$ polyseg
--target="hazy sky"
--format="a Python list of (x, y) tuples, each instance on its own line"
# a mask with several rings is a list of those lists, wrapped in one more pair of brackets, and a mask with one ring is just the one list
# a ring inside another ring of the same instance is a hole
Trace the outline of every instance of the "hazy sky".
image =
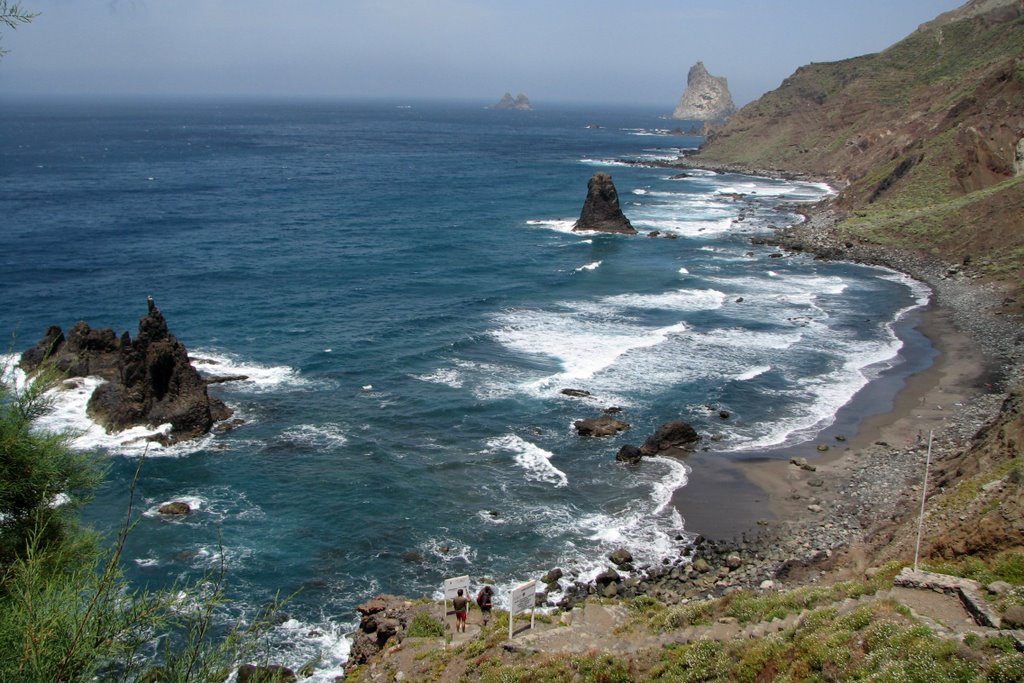
[(739, 106), (772, 89), (802, 64), (840, 59), (878, 51), (913, 31), (919, 24), (963, 3), (951, 0), (493, 0), (22, 0), (23, 9), (41, 12), (33, 23), (2, 32), (2, 46), (11, 52), (0, 63), (0, 96), (107, 95), (295, 96), (333, 98), (459, 98), (494, 102), (506, 91), (527, 93), (536, 107), (548, 102), (636, 103), (671, 108), (682, 93), (688, 68), (700, 59), (714, 75), (726, 76)]

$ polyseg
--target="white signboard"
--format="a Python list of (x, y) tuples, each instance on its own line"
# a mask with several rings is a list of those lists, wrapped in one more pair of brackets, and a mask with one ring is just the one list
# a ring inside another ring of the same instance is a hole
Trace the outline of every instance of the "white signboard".
[(510, 616), (533, 609), (535, 605), (535, 591), (536, 581), (532, 580), (518, 586), (512, 590), (509, 603), (509, 610)]
[(457, 597), (459, 588), (463, 590), (463, 596), (469, 599), (470, 577), (467, 575), (444, 580), (443, 584), (444, 600), (449, 601)]
[(532, 629), (534, 625), (535, 593), (536, 580), (532, 580), (518, 586), (511, 591), (509, 602), (509, 639), (513, 638), (513, 628), (514, 616), (518, 613), (524, 612), (528, 610), (531, 612), (531, 621), (530, 628)]

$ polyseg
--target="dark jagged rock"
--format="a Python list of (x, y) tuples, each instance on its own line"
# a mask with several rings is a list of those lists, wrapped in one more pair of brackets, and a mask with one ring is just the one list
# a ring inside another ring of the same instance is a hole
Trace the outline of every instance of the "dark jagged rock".
[(653, 435), (649, 437), (641, 448), (642, 454), (651, 455), (672, 449), (678, 449), (693, 450), (701, 438), (691, 425), (683, 421), (671, 421), (659, 427)]
[(627, 443), (620, 448), (616, 455), (616, 460), (622, 462), (633, 464), (639, 463), (642, 459), (643, 453), (639, 447), (628, 444)]
[(561, 394), (571, 397), (582, 398), (588, 398), (592, 396), (590, 392), (585, 390), (570, 388), (566, 388), (561, 390)]
[(577, 430), (580, 436), (591, 436), (600, 437), (613, 436), (619, 432), (629, 429), (630, 425), (624, 421), (618, 420), (607, 415), (594, 418), (574, 421), (574, 426)]
[(97, 376), (107, 381), (95, 390), (87, 406), (88, 415), (112, 433), (140, 425), (171, 425), (170, 434), (156, 437), (167, 444), (196, 437), (209, 432), (215, 422), (229, 418), (233, 412), (223, 402), (207, 394), (206, 383), (190, 363), (186, 349), (169, 331), (164, 317), (150, 297), (148, 314), (140, 320), (137, 338), (133, 341), (126, 331), (119, 339), (112, 329), (92, 330), (86, 322), (78, 322), (65, 338), (59, 327), (51, 327), (40, 342), (21, 357), (20, 365), (28, 374), (50, 364), (69, 377)]
[(620, 208), (617, 191), (609, 174), (602, 172), (597, 172), (590, 179), (588, 183), (588, 194), (583, 206), (579, 220), (573, 226), (573, 231), (591, 231), (626, 234), (638, 234)]
[(513, 98), (510, 92), (506, 92), (500, 100), (491, 108), (495, 109), (520, 110), (527, 111), (533, 109), (528, 98), (525, 94), (521, 93)]

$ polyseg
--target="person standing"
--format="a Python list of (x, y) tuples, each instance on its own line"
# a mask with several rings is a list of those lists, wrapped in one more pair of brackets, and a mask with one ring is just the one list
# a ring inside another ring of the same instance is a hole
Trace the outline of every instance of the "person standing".
[(493, 590), (491, 586), (485, 585), (478, 594), (476, 599), (477, 603), (481, 610), (482, 614), (482, 622), (485, 627), (488, 624), (491, 614), (493, 603)]
[(468, 598), (464, 595), (464, 591), (460, 588), (457, 592), (457, 596), (453, 600), (453, 604), (456, 620), (456, 631), (465, 632), (467, 623), (469, 602)]

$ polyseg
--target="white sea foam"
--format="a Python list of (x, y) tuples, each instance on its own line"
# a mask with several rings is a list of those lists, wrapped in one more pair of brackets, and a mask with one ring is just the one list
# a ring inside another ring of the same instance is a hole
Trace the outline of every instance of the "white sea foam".
[(690, 271), (685, 267), (680, 267), (678, 271), (680, 275), (681, 274), (685, 275), (690, 273)]
[(725, 296), (723, 292), (712, 289), (679, 289), (679, 290), (655, 294), (624, 294), (609, 297), (601, 301), (601, 306), (610, 311), (623, 311), (629, 309), (649, 309), (671, 311), (692, 311), (715, 310), (721, 308), (725, 300)]
[(336, 448), (345, 445), (349, 440), (339, 425), (327, 423), (329, 424), (303, 424), (292, 427), (283, 431), (280, 435), (284, 438), (304, 445), (322, 449), (327, 448)]
[(684, 237), (710, 237), (732, 232), (734, 224), (734, 219), (730, 217), (714, 220), (689, 220), (678, 218), (654, 218), (638, 215), (631, 219), (635, 227), (675, 234)]
[(572, 229), (576, 222), (576, 219), (546, 219), (542, 220), (538, 219), (532, 220), (525, 221), (527, 225), (544, 228), (564, 233), (573, 234), (577, 234)]
[(601, 260), (598, 260), (577, 268), (576, 267), (575, 272), (590, 271), (595, 270), (601, 266), (602, 262)]
[(625, 354), (633, 350), (656, 346), (669, 338), (686, 330), (685, 324), (681, 323), (659, 328), (640, 327), (627, 320), (560, 311), (515, 310), (502, 314), (498, 319), (499, 327), (490, 334), (508, 348), (520, 353), (543, 356), (557, 360), (562, 371), (535, 381), (521, 388), (538, 394), (547, 393), (562, 386), (566, 382), (587, 379), (611, 366)]
[(193, 364), (201, 374), (220, 376), (246, 376), (247, 380), (227, 382), (218, 386), (218, 390), (260, 393), (311, 387), (311, 382), (301, 376), (297, 370), (285, 365), (274, 366), (243, 359), (235, 355), (208, 349), (197, 349), (189, 354)]
[(568, 485), (568, 479), (566, 474), (554, 466), (551, 462), (552, 453), (529, 442), (514, 434), (510, 434), (492, 439), (487, 442), (487, 446), (493, 451), (508, 452), (512, 453), (516, 463), (525, 470), (525, 477), (530, 480), (551, 484), (556, 487), (564, 487)]
[(735, 376), (734, 379), (738, 381), (748, 381), (768, 372), (772, 369), (770, 365), (764, 365), (760, 366), (757, 366), (750, 369)]
[(302, 678), (303, 683), (329, 683), (344, 677), (344, 665), (349, 659), (351, 644), (348, 634), (354, 631), (356, 623), (340, 624), (328, 619), (313, 623), (304, 622), (294, 618), (290, 618), (272, 629), (267, 637), (273, 657), (272, 661), (280, 661), (297, 671), (310, 662), (316, 662), (310, 675)]
[(634, 164), (630, 164), (624, 161), (612, 159), (600, 159), (584, 158), (580, 159), (580, 163), (588, 165), (599, 166), (631, 166)]
[(439, 368), (430, 373), (421, 375), (412, 375), (413, 378), (426, 382), (445, 385), (456, 389), (464, 387), (464, 380), (461, 373), (457, 369), (451, 368)]

